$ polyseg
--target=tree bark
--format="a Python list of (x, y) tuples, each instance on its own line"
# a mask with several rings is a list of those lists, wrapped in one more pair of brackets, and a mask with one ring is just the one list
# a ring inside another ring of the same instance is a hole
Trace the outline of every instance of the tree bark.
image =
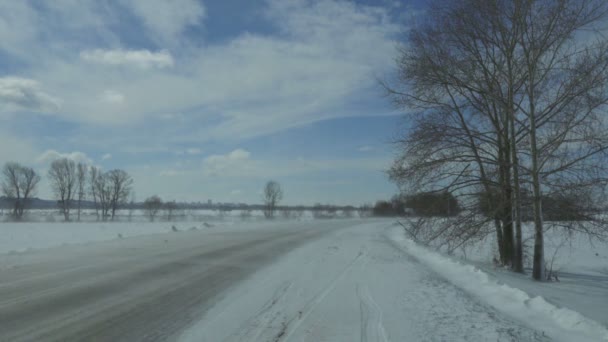
[(545, 273), (544, 250), (543, 224), (542, 215), (542, 204), (539, 172), (538, 159), (538, 154), (536, 134), (536, 120), (533, 103), (531, 100), (531, 110), (529, 114), (532, 169), (533, 201), (535, 236), (533, 263), (533, 279), (540, 281), (544, 279)]
[(509, 117), (511, 133), (511, 143), (513, 182), (514, 191), (513, 200), (515, 223), (515, 245), (513, 263), (513, 270), (516, 272), (523, 273), (523, 257), (522, 234), (521, 202), (521, 191), (519, 175), (519, 159), (517, 153), (517, 149), (515, 129), (515, 122), (514, 113), (510, 113)]

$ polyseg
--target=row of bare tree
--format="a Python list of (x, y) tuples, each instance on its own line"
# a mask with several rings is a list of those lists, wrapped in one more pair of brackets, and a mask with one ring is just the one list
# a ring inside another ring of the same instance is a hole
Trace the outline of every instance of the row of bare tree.
[(154, 195), (144, 200), (143, 207), (145, 214), (152, 223), (163, 209), (166, 214), (166, 219), (169, 221), (173, 220), (175, 214), (178, 209), (178, 205), (175, 200), (171, 201), (163, 202), (161, 198), (156, 195)]
[[(438, 225), (417, 231), (431, 232), (426, 239), (449, 241), (451, 246), (457, 247), (495, 233), (501, 263), (523, 273), (522, 212), (528, 204), (533, 208), (534, 248), (532, 277), (537, 280), (545, 279), (543, 233), (559, 223), (544, 225), (542, 200), (544, 196), (573, 198), (584, 220), (559, 224), (598, 237), (606, 237), (607, 229), (599, 214), (604, 205), (604, 191), (607, 185), (608, 139), (608, 42), (601, 31), (608, 14), (608, 3), (604, 0), (478, 0), (446, 1), (432, 1), (427, 18), (423, 18), (410, 32), (407, 42), (401, 49), (397, 61), (397, 79), (384, 84), (395, 103), (408, 109), (411, 124), (408, 132), (398, 142), (400, 152), (390, 172), (391, 179), (398, 183), (404, 192), (448, 192), (457, 196), (462, 208), (461, 214)], [(491, 207), (490, 215), (480, 215), (480, 206)]]
[[(77, 220), (80, 220), (83, 202), (88, 199), (93, 201), (97, 218), (105, 221), (109, 219), (114, 220), (117, 210), (126, 203), (128, 198), (132, 191), (133, 179), (126, 171), (117, 169), (106, 172), (102, 172), (99, 168), (81, 163), (77, 163), (70, 159), (63, 158), (52, 161), (48, 172), (48, 177), (52, 191), (65, 220), (70, 222), (72, 209), (77, 209)], [(2, 193), (7, 199), (12, 201), (12, 217), (16, 220), (22, 220), (26, 206), (34, 195), (41, 178), (33, 169), (13, 162), (5, 163), (2, 172)]]
[[(283, 197), (283, 191), (281, 185), (275, 181), (268, 181), (265, 185), (263, 192), (264, 209), (263, 211), (265, 218), (272, 219), (275, 217), (278, 205)], [(163, 202), (159, 196), (155, 195), (147, 198), (143, 203), (143, 207), (146, 215), (150, 221), (154, 221), (157, 216), (163, 208), (166, 212), (168, 221), (172, 219), (172, 213), (177, 209), (177, 205), (175, 201), (167, 202)], [(285, 218), (290, 218), (295, 215), (294, 212), (287, 210), (283, 210), (283, 214)]]
[[(79, 163), (67, 158), (53, 160), (48, 171), (48, 177), (52, 191), (65, 221), (71, 221), (72, 208), (76, 210), (77, 221), (80, 221), (83, 204), (87, 199), (93, 202), (96, 215), (98, 220), (114, 220), (118, 209), (126, 204), (129, 197), (132, 193), (133, 179), (126, 171), (117, 169), (103, 172), (97, 167)], [(27, 204), (34, 194), (41, 179), (34, 169), (12, 162), (5, 164), (2, 170), (2, 192), (7, 199), (12, 201), (12, 217), (16, 220), (22, 220)], [(268, 218), (274, 218), (277, 207), (283, 196), (283, 192), (280, 184), (274, 181), (268, 181), (265, 186), (263, 199), (265, 203), (264, 215)], [(150, 221), (154, 221), (160, 210), (165, 209), (169, 221), (178, 207), (175, 201), (163, 202), (160, 197), (155, 195), (146, 199), (143, 204), (144, 209)]]
[(2, 169), (2, 179), (1, 186), (3, 195), (8, 199), (12, 199), (11, 216), (17, 220), (21, 220), (24, 214), (27, 205), (32, 197), (35, 193), (38, 184), (40, 180), (40, 176), (31, 168), (26, 167), (14, 162), (7, 162)]

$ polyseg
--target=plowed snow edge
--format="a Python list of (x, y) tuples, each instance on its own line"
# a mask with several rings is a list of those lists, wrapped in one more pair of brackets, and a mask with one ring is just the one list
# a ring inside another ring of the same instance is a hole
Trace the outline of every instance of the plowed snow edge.
[(540, 330), (556, 341), (608, 341), (608, 330), (605, 326), (570, 309), (557, 307), (549, 303), (542, 296), (531, 297), (524, 291), (500, 283), (486, 273), (471, 265), (464, 264), (453, 260), (419, 245), (407, 238), (402, 230), (397, 227), (393, 227), (386, 232), (388, 236), (396, 246), (416, 259), (423, 264), (455, 285), (492, 306), (499, 311), (519, 320), (534, 329)]

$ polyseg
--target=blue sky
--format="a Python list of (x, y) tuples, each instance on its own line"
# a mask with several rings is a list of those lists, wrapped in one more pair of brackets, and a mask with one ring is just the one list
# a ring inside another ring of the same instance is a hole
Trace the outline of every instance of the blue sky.
[[(356, 205), (390, 197), (396, 190), (383, 173), (390, 164), (393, 150), (390, 142), (405, 122), (384, 96), (375, 79), (392, 73), (397, 41), (403, 38), (415, 7), (411, 3), (398, 1), (280, 0), (257, 1), (213, 0), (18, 1), (0, 0), (0, 162), (15, 160), (34, 167), (45, 176), (49, 161), (64, 156), (107, 169), (122, 168), (133, 174), (138, 200), (154, 194), (180, 201), (208, 200), (259, 203), (265, 180), (274, 179), (283, 184), (286, 204), (311, 204), (317, 202)], [(45, 180), (39, 189), (39, 197), (51, 197)]]

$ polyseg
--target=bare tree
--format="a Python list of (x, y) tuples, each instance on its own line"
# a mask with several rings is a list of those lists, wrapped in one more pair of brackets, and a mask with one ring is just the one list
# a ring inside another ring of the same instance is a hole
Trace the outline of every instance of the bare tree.
[[(507, 58), (500, 58), (498, 51), (508, 51), (513, 38), (501, 31), (499, 14), (508, 13), (507, 9), (496, 10), (494, 2), (472, 0), (461, 3), (435, 2), (430, 12), (437, 16), (436, 20), (427, 22), (411, 32), (408, 47), (401, 50), (398, 62), (400, 88), (385, 86), (397, 104), (415, 110), (411, 115), (413, 123), (412, 128), (397, 144), (402, 151), (390, 171), (391, 178), (399, 184), (403, 191), (449, 193), (458, 195), (467, 219), (453, 218), (450, 223), (431, 236), (436, 239), (467, 240), (488, 234), (488, 224), (493, 223), (501, 261), (507, 266), (512, 263), (515, 242), (513, 236), (510, 138), (507, 113), (511, 111), (507, 98), (517, 89), (517, 69), (505, 67)], [(484, 217), (477, 214), (478, 199), (481, 193), (496, 194), (491, 215)]]
[(100, 217), (99, 210), (99, 181), (100, 171), (96, 166), (92, 166), (89, 171), (89, 183), (91, 198), (93, 199), (94, 209), (95, 207), (96, 218), (99, 222)]
[(136, 208), (136, 195), (135, 191), (131, 191), (130, 195), (130, 199), (128, 205), (128, 221), (131, 222), (133, 217), (133, 214)]
[(112, 207), (112, 203), (113, 187), (108, 176), (108, 173), (104, 173), (96, 168), (92, 169), (96, 171), (92, 171), (91, 176), (92, 195), (96, 204), (96, 211), (101, 219), (105, 221), (111, 216), (110, 212)]
[(2, 169), (2, 183), (1, 185), (3, 194), (10, 200), (13, 202), (12, 217), (17, 220), (22, 220), (27, 205), (34, 194), (37, 186), (40, 180), (40, 176), (31, 168), (26, 167), (14, 162), (7, 162)]
[(173, 201), (168, 201), (164, 204), (164, 208), (166, 213), (166, 217), (167, 221), (172, 221), (174, 218), (175, 211), (177, 210), (177, 204), (175, 200), (171, 200)]
[[(545, 262), (544, 258), (542, 193), (557, 185), (561, 187), (565, 184), (567, 189), (602, 188), (606, 185), (606, 170), (604, 166), (607, 155), (608, 141), (604, 116), (608, 99), (608, 42), (596, 30), (595, 25), (605, 22), (608, 12), (608, 2), (597, 0), (530, 1), (526, 3), (525, 15), (521, 16), (522, 30), (518, 42), (521, 49), (522, 61), (526, 71), (523, 93), (525, 99), (518, 108), (526, 119), (524, 126), (529, 137), (529, 166), (527, 170), (530, 174), (533, 198), (535, 236), (533, 266), (533, 279), (545, 280)], [(583, 32), (590, 36), (586, 40), (574, 39)]]
[(265, 206), (264, 210), (264, 214), (266, 218), (274, 218), (275, 211), (278, 204), (283, 198), (283, 192), (281, 187), (279, 183), (275, 181), (268, 181), (265, 186), (264, 191), (264, 202)]
[(77, 220), (80, 221), (81, 217), (81, 213), (82, 203), (86, 198), (86, 192), (87, 170), (88, 168), (86, 164), (82, 163), (78, 163), (77, 166), (76, 176), (77, 180)]
[(95, 204), (97, 215), (104, 221), (109, 218), (113, 221), (116, 217), (116, 212), (127, 202), (132, 189), (133, 180), (129, 174), (123, 170), (113, 170), (106, 172), (101, 172), (97, 167), (91, 167), (89, 180), (91, 188), (91, 194)]
[[(532, 192), (536, 236), (533, 278), (543, 280), (543, 228), (542, 191), (569, 191), (588, 199), (602, 191), (606, 183), (605, 153), (607, 148), (606, 123), (601, 119), (607, 100), (608, 43), (598, 34), (580, 42), (574, 40), (582, 30), (593, 33), (593, 24), (607, 17), (608, 3), (598, 0), (542, 0), (500, 1), (466, 0), (458, 2), (434, 1), (430, 12), (435, 17), (411, 31), (407, 48), (402, 49), (398, 62), (400, 88), (386, 86), (396, 103), (414, 109), (412, 130), (398, 142), (402, 151), (389, 174), (403, 187), (408, 184), (418, 190), (456, 192), (461, 198), (466, 210), (451, 222), (434, 228), (428, 239), (440, 239), (455, 247), (488, 233), (487, 224), (493, 220), (502, 263), (522, 272), (522, 196), (527, 190)], [(492, 207), (486, 220), (478, 220), (480, 198)], [(599, 226), (582, 225), (578, 227), (591, 234), (601, 234)]]
[(111, 220), (115, 219), (116, 212), (120, 207), (126, 203), (131, 192), (133, 183), (133, 180), (127, 172), (123, 170), (116, 169), (106, 172), (103, 178), (105, 178), (108, 184), (106, 186), (110, 189), (109, 198), (109, 203), (111, 215)]
[(67, 158), (63, 158), (52, 161), (48, 173), (50, 184), (59, 207), (64, 217), (65, 222), (70, 220), (70, 210), (72, 206), (74, 197), (76, 193), (78, 182), (76, 171), (76, 164), (74, 161)]
[(284, 207), (280, 210), (282, 218), (287, 219), (291, 219), (295, 218), (295, 210), (289, 207)]
[(362, 205), (357, 208), (357, 211), (359, 218), (367, 218), (371, 216), (373, 212), (373, 207), (371, 204), (367, 203)]
[(160, 197), (156, 195), (149, 197), (144, 201), (143, 206), (146, 213), (150, 221), (153, 222), (158, 213), (162, 208), (163, 207), (163, 203)]

